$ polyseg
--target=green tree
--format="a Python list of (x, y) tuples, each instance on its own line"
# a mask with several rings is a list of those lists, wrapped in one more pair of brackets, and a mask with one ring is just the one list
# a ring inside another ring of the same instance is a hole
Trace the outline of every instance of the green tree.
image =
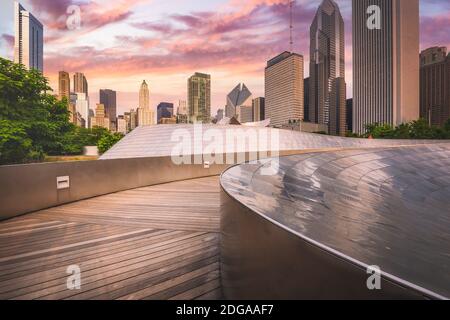
[(371, 136), (376, 139), (392, 139), (394, 136), (394, 130), (392, 126), (387, 124), (383, 124), (375, 123), (376, 124), (371, 124), (366, 126), (366, 132), (365, 137), (367, 137)]
[[(2, 126), (0, 139), (3, 141), (2, 154), (12, 156), (2, 157), (1, 164), (26, 162), (32, 159), (38, 160), (43, 158), (44, 154), (59, 155), (77, 151), (71, 145), (67, 145), (68, 141), (73, 134), (75, 126), (69, 122), (70, 114), (67, 107), (67, 101), (60, 101), (54, 96), (50, 94), (51, 90), (46, 79), (39, 70), (26, 70), (23, 65), (16, 64), (8, 60), (0, 58), (0, 119)], [(8, 150), (14, 146), (19, 148), (19, 151)]]
[(103, 135), (99, 140), (97, 146), (100, 153), (101, 154), (105, 153), (107, 151), (124, 137), (124, 135), (120, 133), (112, 133), (108, 132), (108, 133)]
[(33, 147), (32, 140), (27, 136), (26, 129), (20, 122), (16, 122), (4, 120), (0, 120), (0, 164), (13, 164), (36, 160), (42, 160), (45, 154), (40, 150)]

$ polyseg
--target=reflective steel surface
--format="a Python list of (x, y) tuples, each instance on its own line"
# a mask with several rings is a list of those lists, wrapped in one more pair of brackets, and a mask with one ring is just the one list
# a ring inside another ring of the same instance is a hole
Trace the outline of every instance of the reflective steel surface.
[[(239, 220), (255, 215), (280, 227), (286, 232), (336, 256), (363, 268), (370, 264), (380, 266), (384, 277), (409, 288), (413, 288), (429, 297), (450, 298), (450, 144), (444, 143), (402, 148), (353, 150), (290, 156), (279, 159), (279, 173), (271, 176), (261, 175), (261, 169), (273, 159), (239, 165), (229, 169), (221, 176), (221, 184), (226, 195), (224, 199), (229, 203), (232, 199), (247, 209)], [(233, 210), (224, 209), (227, 215), (224, 235), (225, 259), (235, 259), (232, 273), (226, 270), (225, 281), (229, 276), (238, 278), (239, 264), (245, 270), (245, 254), (253, 252), (251, 247), (244, 251), (237, 251), (240, 245), (247, 245), (235, 217), (240, 209), (235, 206)], [(304, 254), (291, 248), (279, 246), (279, 251), (290, 251), (291, 256)], [(259, 261), (254, 263), (253, 268), (259, 268), (265, 262)], [(239, 239), (232, 236), (235, 231), (240, 233)], [(255, 252), (264, 248), (252, 248)], [(296, 277), (294, 273), (285, 277)]]
[[(218, 154), (222, 153), (272, 151), (283, 151), (346, 148), (366, 148), (426, 144), (431, 142), (427, 140), (375, 140), (347, 138), (260, 127), (255, 127), (228, 125), (202, 125), (201, 129), (188, 124), (180, 124), (176, 125), (140, 126), (127, 135), (118, 143), (100, 157), (100, 160), (149, 157), (171, 156), (173, 152), (178, 152), (182, 145), (183, 154), (198, 154), (212, 152)], [(228, 138), (228, 134), (235, 138), (231, 142)]]

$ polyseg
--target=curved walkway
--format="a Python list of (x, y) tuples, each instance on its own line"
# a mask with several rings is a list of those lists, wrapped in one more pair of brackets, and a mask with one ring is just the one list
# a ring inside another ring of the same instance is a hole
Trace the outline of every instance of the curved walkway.
[[(379, 266), (386, 278), (423, 293), (427, 296), (439, 298), (450, 298), (450, 143), (398, 148), (354, 150), (289, 156), (280, 159), (278, 174), (271, 176), (264, 176), (260, 170), (274, 160), (267, 160), (239, 165), (228, 170), (222, 175), (221, 184), (229, 196), (268, 222), (282, 227), (285, 233), (332, 254), (338, 258), (361, 266), (363, 270), (372, 265)], [(236, 228), (223, 233), (222, 243), (242, 243), (246, 239), (234, 239), (238, 236)], [(242, 258), (241, 247), (231, 247), (229, 255)], [(266, 249), (263, 256), (268, 260), (273, 260), (269, 254)], [(236, 258), (234, 262), (242, 268), (243, 263)], [(266, 280), (267, 275), (259, 270)], [(228, 257), (223, 254), (223, 262)]]
[[(90, 199), (41, 211), (6, 221), (0, 223), (0, 299), (221, 299), (219, 272), (219, 250), (218, 246), (220, 214), (219, 188), (218, 177), (212, 177), (171, 183), (126, 191)], [(81, 270), (81, 290), (67, 290), (68, 266), (78, 265)]]

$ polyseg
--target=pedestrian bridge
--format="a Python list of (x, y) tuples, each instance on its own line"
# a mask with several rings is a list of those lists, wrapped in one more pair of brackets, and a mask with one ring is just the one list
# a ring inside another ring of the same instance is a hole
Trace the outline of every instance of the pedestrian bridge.
[[(256, 156), (261, 160), (231, 167), (224, 163), (204, 163), (204, 155), (200, 154), (201, 162), (174, 164), (171, 153), (171, 130), (179, 129), (194, 145), (199, 142), (192, 126), (162, 126), (137, 129), (97, 161), (38, 164), (0, 167), (0, 299), (188, 299), (369, 298), (448, 298), (450, 285), (450, 186), (450, 143), (441, 141), (375, 141), (327, 137), (268, 129), (283, 141), (276, 150), (268, 148)], [(378, 264), (382, 270), (383, 290), (374, 292), (365, 289), (368, 264)], [(261, 170), (274, 154), (282, 156), (277, 174), (270, 176), (261, 175)], [(241, 151), (247, 160), (252, 160), (249, 154), (259, 149), (258, 145), (246, 142), (244, 150), (225, 150), (236, 162)], [(81, 271), (81, 287), (69, 290), (67, 281), (74, 266)], [(211, 127), (216, 134), (230, 127)], [(160, 148), (154, 141), (167, 141)], [(199, 154), (189, 154), (193, 161)]]

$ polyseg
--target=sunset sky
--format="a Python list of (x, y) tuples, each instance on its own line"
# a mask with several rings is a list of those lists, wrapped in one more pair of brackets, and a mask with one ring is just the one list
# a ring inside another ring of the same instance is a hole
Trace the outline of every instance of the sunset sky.
[[(186, 98), (187, 78), (196, 71), (212, 74), (212, 115), (226, 104), (225, 95), (240, 82), (245, 82), (255, 97), (264, 95), (264, 68), (268, 59), (289, 48), (289, 0), (204, 0), (200, 1), (166, 0), (22, 0), (22, 5), (31, 12), (45, 25), (44, 66), (46, 76), (50, 78), (52, 87), (57, 91), (57, 74), (61, 69), (73, 73), (77, 71), (85, 73), (89, 83), (91, 103), (98, 103), (98, 89), (106, 88), (118, 91), (118, 105), (120, 114), (131, 108), (137, 108), (139, 85), (145, 78), (150, 86), (152, 108), (162, 101), (173, 102)], [(421, 0), (421, 49), (436, 45), (450, 47), (450, 0)], [(297, 0), (294, 11), (294, 50), (305, 57), (305, 78), (309, 73), (309, 27), (321, 0)], [(0, 56), (13, 59), (13, 0), (0, 0)], [(348, 95), (352, 96), (351, 29), (351, 0), (337, 0), (346, 24), (346, 80), (348, 84)], [(66, 10), (72, 3), (81, 7), (81, 29), (68, 31)]]

